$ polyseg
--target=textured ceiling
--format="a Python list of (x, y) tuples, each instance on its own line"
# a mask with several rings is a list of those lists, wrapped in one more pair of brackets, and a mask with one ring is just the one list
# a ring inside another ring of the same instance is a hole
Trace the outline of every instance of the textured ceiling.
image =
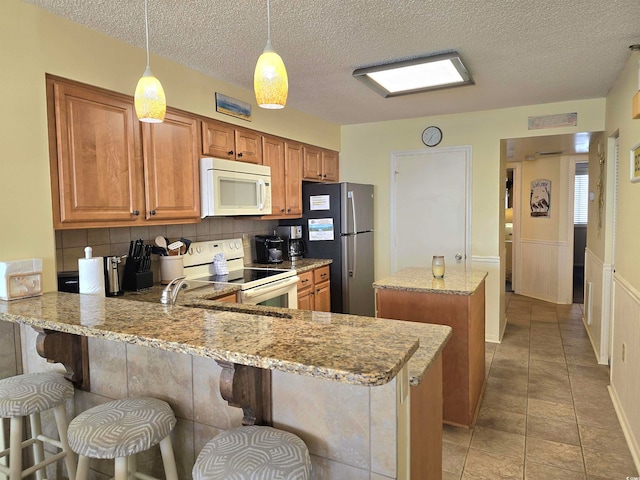
[[(630, 54), (627, 46), (640, 42), (640, 5), (638, 0), (394, 0), (271, 0), (272, 44), (287, 66), (290, 88), (288, 106), (342, 125), (606, 96)], [(152, 52), (222, 80), (252, 90), (255, 63), (266, 42), (266, 0), (149, 0), (150, 46)], [(452, 50), (459, 51), (475, 81), (476, 85), (385, 99), (350, 76), (358, 68)], [(144, 49), (143, 0), (24, 0), (61, 16)]]

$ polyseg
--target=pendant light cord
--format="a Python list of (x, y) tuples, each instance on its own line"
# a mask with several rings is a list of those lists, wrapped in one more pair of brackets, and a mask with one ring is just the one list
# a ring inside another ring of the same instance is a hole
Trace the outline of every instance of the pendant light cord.
[(145, 10), (145, 31), (146, 45), (147, 65), (147, 69), (151, 68), (150, 67), (149, 41), (148, 15), (148, 0), (145, 0), (144, 4)]
[(270, 38), (270, 0), (267, 0), (267, 12), (268, 30), (268, 43), (270, 44), (271, 39)]

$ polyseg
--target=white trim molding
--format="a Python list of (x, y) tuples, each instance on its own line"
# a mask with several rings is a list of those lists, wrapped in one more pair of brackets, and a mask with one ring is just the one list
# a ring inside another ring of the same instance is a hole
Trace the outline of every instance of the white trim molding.
[(471, 259), (471, 265), (474, 270), (484, 271), (489, 272), (485, 281), (485, 341), (495, 343), (500, 343), (504, 331), (504, 325), (506, 325), (506, 320), (504, 308), (504, 284), (501, 280), (501, 262), (499, 256), (478, 256), (474, 255)]

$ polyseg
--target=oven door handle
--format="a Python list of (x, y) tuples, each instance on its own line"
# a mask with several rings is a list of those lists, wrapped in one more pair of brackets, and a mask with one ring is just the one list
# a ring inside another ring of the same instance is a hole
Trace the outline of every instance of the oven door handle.
[(288, 277), (284, 279), (270, 283), (268, 285), (256, 287), (242, 292), (242, 299), (250, 299), (255, 297), (269, 292), (273, 290), (277, 290), (288, 287), (293, 284), (297, 284), (299, 278), (297, 275), (292, 277)]

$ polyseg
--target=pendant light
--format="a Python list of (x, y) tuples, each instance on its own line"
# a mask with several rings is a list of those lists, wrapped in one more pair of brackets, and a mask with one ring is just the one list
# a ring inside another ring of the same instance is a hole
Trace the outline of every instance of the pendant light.
[(270, 109), (280, 109), (285, 107), (288, 93), (288, 79), (286, 70), (281, 57), (272, 49), (270, 34), (270, 0), (267, 0), (267, 9), (268, 39), (264, 50), (257, 62), (254, 75), (254, 89), (258, 105), (263, 108)]
[(142, 122), (151, 123), (160, 123), (164, 121), (166, 110), (166, 100), (164, 91), (158, 79), (154, 77), (150, 69), (149, 39), (148, 18), (148, 0), (145, 0), (144, 4), (145, 8), (146, 55), (147, 57), (147, 64), (143, 75), (138, 82), (135, 92), (135, 108), (138, 119)]

